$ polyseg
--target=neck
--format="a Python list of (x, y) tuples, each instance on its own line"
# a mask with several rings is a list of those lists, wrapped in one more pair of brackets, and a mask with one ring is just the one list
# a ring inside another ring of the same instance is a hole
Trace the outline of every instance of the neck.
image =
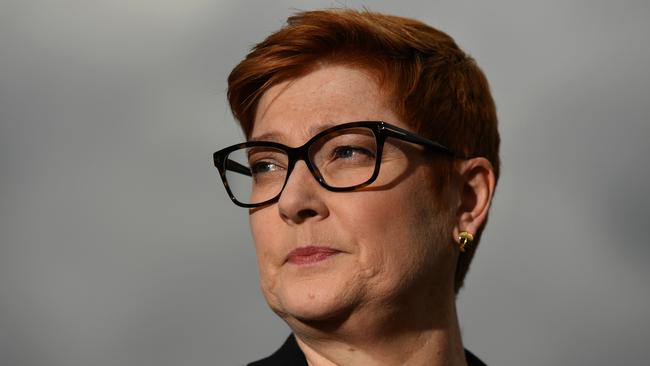
[[(382, 304), (366, 304), (355, 311), (324, 321), (313, 322), (294, 319), (286, 319), (296, 335), (297, 342), (304, 353), (310, 366), (345, 365), (367, 365), (372, 366), (406, 364), (411, 365), (466, 365), (453, 294), (449, 300), (431, 307), (431, 302), (413, 301), (409, 304), (390, 305)], [(426, 303), (430, 306), (421, 305)]]

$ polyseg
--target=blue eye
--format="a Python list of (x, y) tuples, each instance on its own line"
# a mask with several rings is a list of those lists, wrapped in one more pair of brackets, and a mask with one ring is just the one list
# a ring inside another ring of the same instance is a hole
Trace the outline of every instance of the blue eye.
[(332, 158), (341, 159), (353, 159), (366, 158), (370, 157), (374, 158), (374, 154), (366, 149), (360, 147), (350, 146), (340, 146), (332, 151)]

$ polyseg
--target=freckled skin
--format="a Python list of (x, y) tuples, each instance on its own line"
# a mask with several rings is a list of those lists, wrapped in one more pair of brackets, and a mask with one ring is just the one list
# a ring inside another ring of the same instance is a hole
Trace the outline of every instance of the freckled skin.
[[(341, 193), (327, 191), (317, 183), (302, 161), (297, 164), (278, 203), (250, 211), (250, 222), (258, 259), (261, 288), (271, 308), (291, 325), (298, 322), (323, 321), (345, 314), (371, 312), (418, 298), (418, 306), (435, 309), (442, 296), (453, 296), (453, 275), (456, 256), (450, 234), (451, 220), (442, 215), (430, 186), (431, 172), (427, 164), (427, 155), (413, 145), (401, 143), (386, 145), (379, 178), (369, 188), (358, 191)], [(259, 102), (252, 137), (275, 131), (281, 136), (281, 142), (291, 146), (300, 146), (311, 137), (310, 128), (327, 123), (339, 124), (358, 120), (381, 120), (409, 129), (390, 107), (375, 80), (369, 73), (344, 66), (326, 66), (297, 79), (276, 85), (267, 91)], [(315, 245), (332, 247), (342, 252), (310, 266), (300, 266), (285, 262), (286, 255), (298, 246)]]

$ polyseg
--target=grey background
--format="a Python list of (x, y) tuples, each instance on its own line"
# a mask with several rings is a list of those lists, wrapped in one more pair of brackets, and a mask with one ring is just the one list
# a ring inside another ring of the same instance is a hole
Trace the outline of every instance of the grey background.
[(650, 129), (650, 4), (646, 1), (297, 1), (51, 1), (1, 0), (0, 15), (0, 365), (239, 365), (268, 354), (282, 342), (289, 330), (267, 308), (258, 289), (256, 264), (245, 211), (231, 205), (211, 164), (211, 152), (242, 139), (225, 103), (226, 75), (254, 43), (280, 27), (292, 10), (347, 5), (418, 18), (450, 33), (476, 59), (488, 75), (499, 108), (503, 169), (488, 228), (458, 303), (465, 345), (492, 365), (647, 365), (650, 330), (649, 242), (647, 238), (650, 174), (648, 161)]

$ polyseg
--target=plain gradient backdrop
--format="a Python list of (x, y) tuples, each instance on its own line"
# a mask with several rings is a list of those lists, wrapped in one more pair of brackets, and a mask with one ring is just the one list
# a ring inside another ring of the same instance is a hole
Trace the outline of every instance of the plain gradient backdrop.
[(107, 1), (0, 0), (0, 366), (239, 365), (271, 353), (290, 331), (267, 307), (258, 289), (256, 262), (245, 211), (231, 204), (212, 165), (211, 152), (243, 139), (227, 107), (225, 94), (227, 74), (255, 43), (281, 26), (293, 11), (335, 6), (370, 9), (420, 19), (451, 34), (463, 49), (475, 57), (489, 78), (498, 107), (502, 145), (503, 171), (486, 231), (458, 303), (465, 345), (491, 365), (648, 365), (650, 330), (650, 244), (647, 238), (650, 177), (650, 3), (646, 1), (291, 1), (127, 0)]

